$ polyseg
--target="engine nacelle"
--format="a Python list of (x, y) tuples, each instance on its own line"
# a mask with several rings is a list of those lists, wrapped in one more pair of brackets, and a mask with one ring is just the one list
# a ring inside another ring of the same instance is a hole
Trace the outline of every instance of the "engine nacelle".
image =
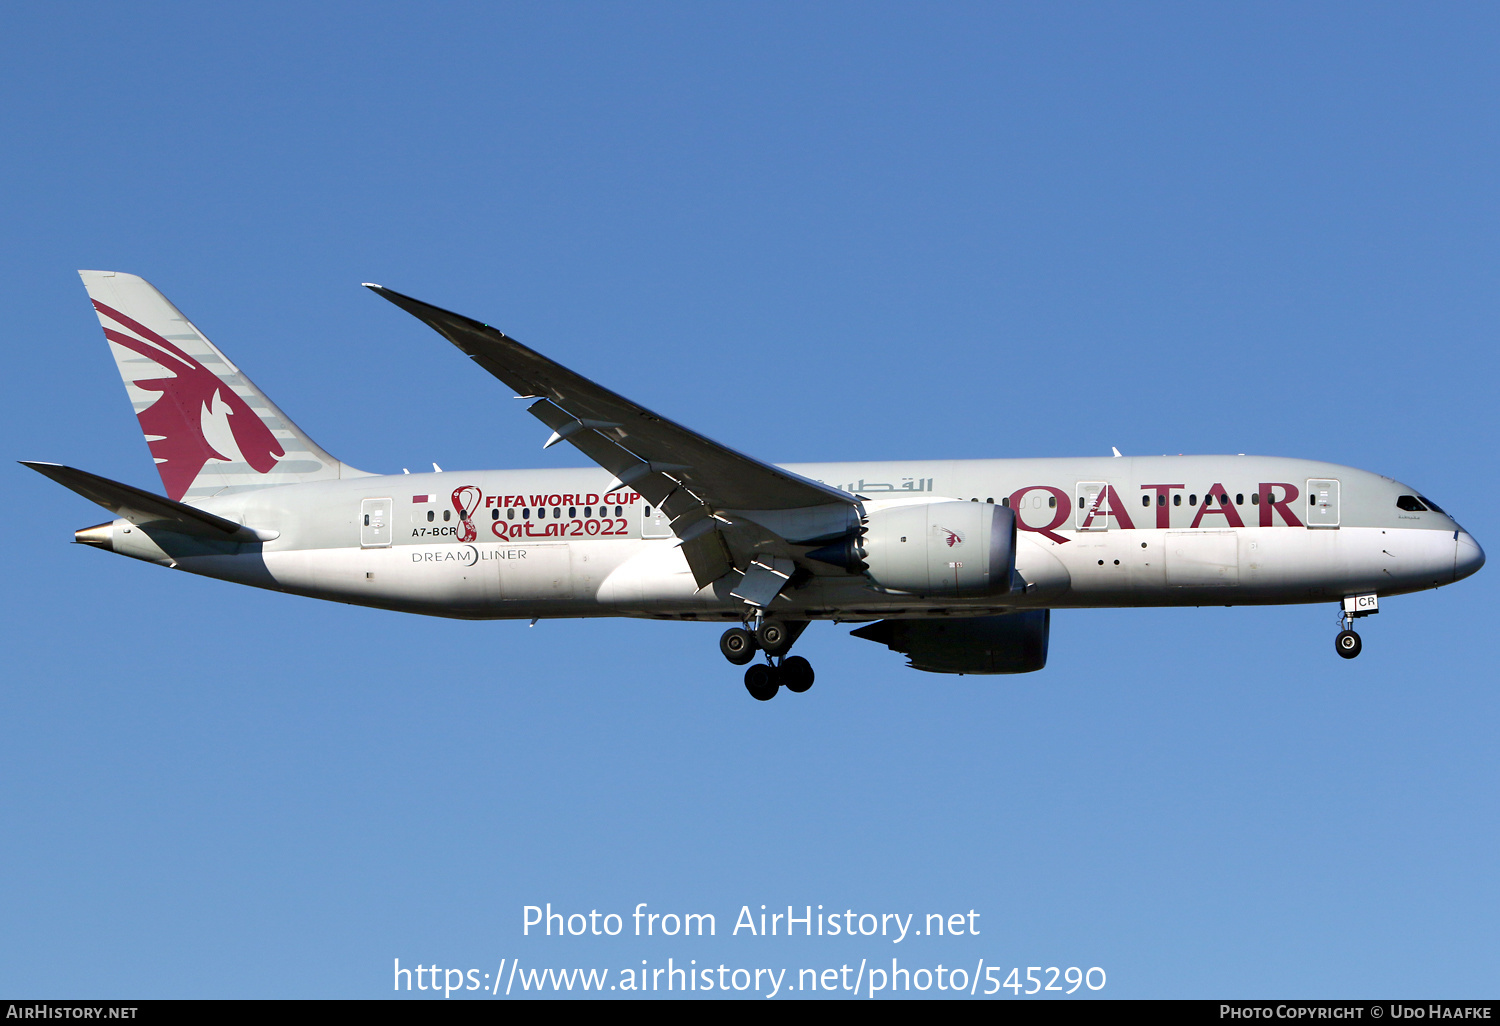
[(884, 590), (928, 597), (966, 597), (1004, 594), (1010, 589), (1015, 561), (1016, 541), (1014, 513), (1009, 507), (986, 503), (949, 501), (896, 507), (872, 512), (859, 543), (860, 557), (870, 578)]
[(956, 618), (937, 620), (883, 620), (855, 630), (851, 635), (885, 644), (892, 650), (908, 655), (911, 668), (931, 672), (969, 674), (1002, 674), (1032, 672), (1044, 668), (1047, 659), (1050, 623), (1050, 609), (1020, 611), (996, 616)]

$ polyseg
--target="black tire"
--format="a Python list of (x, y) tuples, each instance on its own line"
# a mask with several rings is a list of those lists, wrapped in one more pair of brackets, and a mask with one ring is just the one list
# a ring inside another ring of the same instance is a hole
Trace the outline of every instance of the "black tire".
[(754, 635), (742, 628), (731, 628), (722, 635), (720, 641), (721, 652), (730, 663), (737, 665), (745, 665), (755, 657), (757, 645)]
[(1347, 659), (1352, 659), (1358, 656), (1362, 649), (1362, 642), (1359, 635), (1354, 630), (1346, 629), (1339, 632), (1336, 638), (1336, 649), (1339, 655)]
[(792, 656), (783, 660), (780, 667), (781, 682), (788, 690), (794, 693), (803, 693), (810, 689), (814, 682), (815, 676), (813, 669), (810, 664), (805, 658), (798, 656)]
[(776, 668), (764, 663), (759, 663), (749, 667), (745, 674), (745, 687), (752, 697), (759, 701), (768, 701), (776, 696), (780, 684)]
[(762, 649), (769, 655), (775, 657), (781, 656), (791, 647), (792, 635), (785, 624), (777, 620), (765, 620), (756, 635), (756, 639)]

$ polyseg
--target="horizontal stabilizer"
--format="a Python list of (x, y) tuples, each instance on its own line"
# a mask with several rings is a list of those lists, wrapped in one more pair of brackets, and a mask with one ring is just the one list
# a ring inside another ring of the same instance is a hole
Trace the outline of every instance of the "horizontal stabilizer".
[(269, 541), (279, 536), (279, 532), (250, 528), (191, 506), (119, 482), (63, 465), (29, 461), (19, 461), (25, 465), (136, 525), (160, 525), (180, 533), (243, 542)]

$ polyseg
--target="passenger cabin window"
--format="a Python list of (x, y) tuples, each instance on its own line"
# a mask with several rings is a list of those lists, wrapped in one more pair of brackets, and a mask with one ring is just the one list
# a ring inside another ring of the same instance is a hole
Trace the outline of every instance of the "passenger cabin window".
[(1078, 499), (1078, 509), (1085, 509), (1085, 497), (1079, 494)]
[(1001, 501), (1001, 505), (1008, 508), (1010, 506), (1010, 502), (1009, 497), (1002, 497)]
[(429, 509), (426, 514), (426, 518), (428, 522), (433, 522), (435, 518), (435, 511)]
[(576, 507), (570, 507), (568, 514), (569, 518), (572, 519), (577, 517), (577, 511)]
[(1229, 498), (1227, 493), (1220, 493), (1219, 498), (1221, 506), (1227, 506), (1229, 502)]
[(1150, 507), (1150, 495), (1142, 495), (1142, 503), (1143, 507)]
[(1048, 503), (1048, 508), (1056, 508), (1057, 500), (1055, 496), (1049, 496)]
[(515, 508), (511, 508), (507, 509), (507, 519), (514, 520), (516, 512)]
[(1412, 512), (1422, 512), (1427, 511), (1427, 507), (1416, 496), (1408, 495), (1402, 495), (1396, 500), (1396, 504), (1401, 510)]
[(451, 517), (451, 510), (443, 510), (443, 520), (446, 522), (450, 521)]
[(622, 507), (617, 504), (614, 508), (614, 514), (617, 518), (622, 515)]
[(491, 512), (492, 514), (492, 521), (495, 521), (499, 519), (499, 508), (492, 508)]
[(1259, 505), (1259, 493), (1252, 493), (1251, 498), (1251, 504), (1255, 505)]
[(1189, 497), (1189, 505), (1197, 505), (1197, 498), (1195, 493), (1191, 493)]
[(1182, 497), (1179, 493), (1172, 496), (1174, 506), (1180, 506), (1182, 501)]
[(1244, 498), (1243, 493), (1237, 493), (1235, 497), (1235, 505), (1244, 505)]

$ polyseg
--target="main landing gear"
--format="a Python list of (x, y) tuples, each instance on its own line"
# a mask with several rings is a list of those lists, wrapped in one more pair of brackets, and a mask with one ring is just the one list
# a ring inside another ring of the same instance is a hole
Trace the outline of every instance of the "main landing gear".
[(1378, 599), (1376, 595), (1348, 596), (1342, 602), (1339, 618), (1340, 630), (1335, 639), (1336, 652), (1345, 659), (1352, 659), (1358, 656), (1362, 650), (1362, 642), (1359, 634), (1352, 629), (1353, 621), (1358, 617), (1372, 615), (1378, 612)]
[(752, 662), (758, 650), (766, 655), (767, 661), (749, 666), (743, 679), (750, 695), (761, 702), (774, 698), (782, 686), (795, 693), (805, 693), (814, 683), (815, 675), (810, 663), (800, 656), (785, 656), (806, 625), (808, 621), (785, 622), (772, 619), (759, 619), (753, 630), (739, 627), (725, 631), (720, 640), (720, 651), (731, 664), (744, 665)]

